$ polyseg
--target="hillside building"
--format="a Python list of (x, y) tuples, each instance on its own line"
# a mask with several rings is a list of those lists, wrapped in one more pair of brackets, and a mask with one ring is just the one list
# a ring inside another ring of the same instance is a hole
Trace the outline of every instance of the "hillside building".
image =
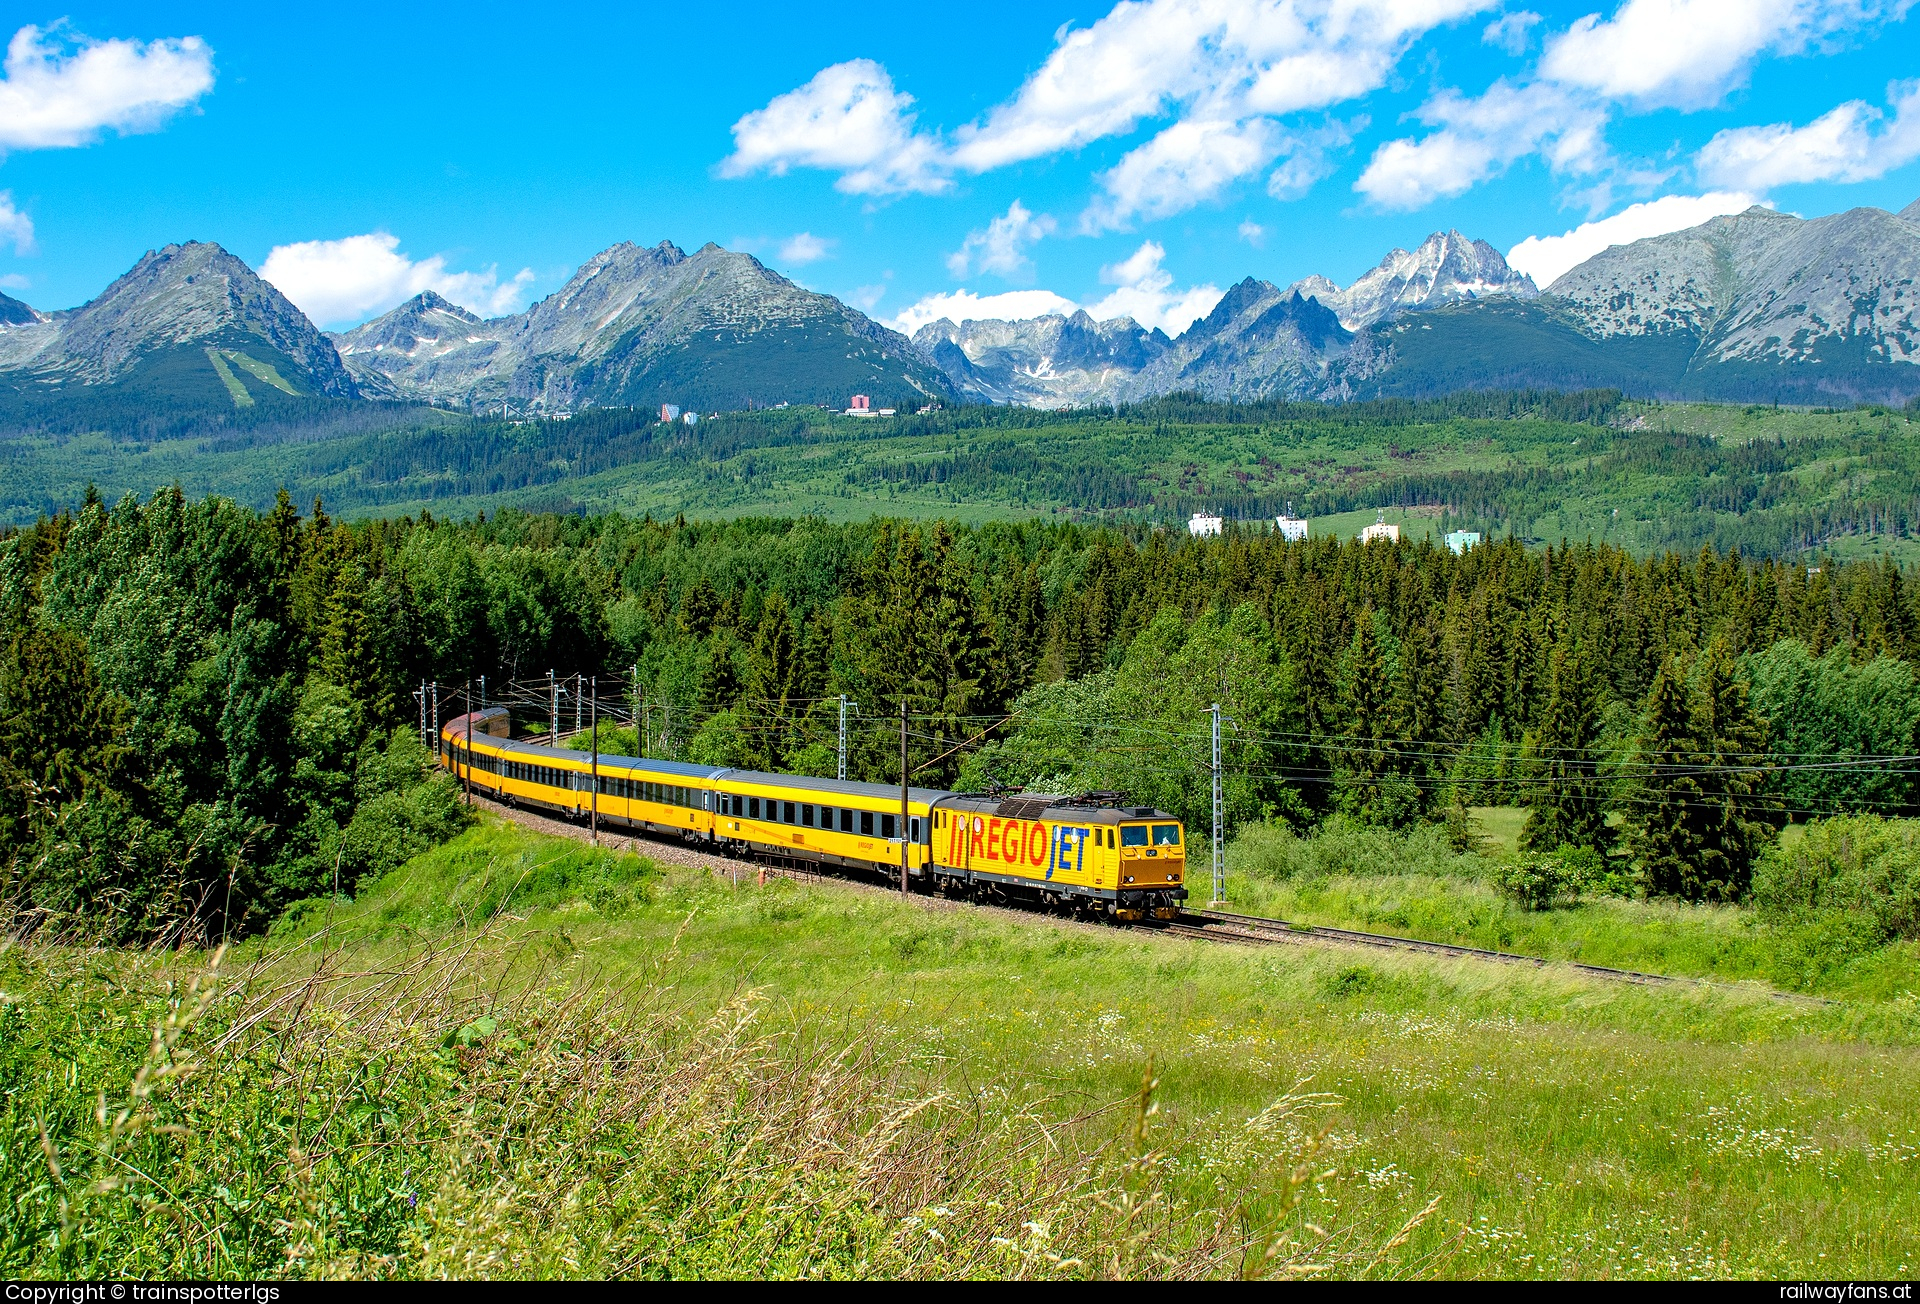
[(1276, 531), (1281, 537), (1290, 542), (1304, 542), (1309, 536), (1309, 523), (1307, 519), (1283, 515), (1276, 518)]
[(863, 394), (856, 394), (851, 397), (849, 406), (845, 411), (845, 415), (866, 417), (874, 415), (870, 403), (870, 397)]
[(677, 404), (663, 403), (660, 408), (660, 422), (671, 423), (681, 416), (681, 409)]
[(1385, 541), (1397, 543), (1400, 539), (1400, 525), (1376, 521), (1377, 522), (1365, 528), (1358, 537), (1363, 544), (1379, 541)]
[(1482, 536), (1480, 532), (1461, 530), (1454, 530), (1445, 536), (1446, 546), (1456, 555), (1461, 555), (1470, 548), (1482, 543)]
[(700, 420), (699, 413), (692, 411), (688, 411), (683, 414), (680, 419), (686, 426), (694, 426), (698, 424)]
[(1224, 528), (1224, 517), (1200, 513), (1195, 513), (1189, 520), (1189, 534), (1194, 537), (1216, 537), (1222, 535)]

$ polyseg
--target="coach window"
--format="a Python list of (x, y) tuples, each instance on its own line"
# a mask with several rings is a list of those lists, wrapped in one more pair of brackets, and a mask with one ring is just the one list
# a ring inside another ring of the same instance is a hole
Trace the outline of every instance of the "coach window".
[(839, 828), (842, 833), (852, 833), (854, 828), (854, 820), (855, 812), (847, 808), (841, 808), (839, 814)]
[(806, 827), (814, 827), (815, 809), (811, 804), (801, 804), (801, 824)]
[(819, 827), (823, 830), (831, 831), (834, 827), (834, 809), (829, 806), (821, 806), (819, 813)]
[(881, 815), (881, 836), (886, 839), (892, 839), (896, 837), (897, 829), (897, 821), (895, 816), (889, 813)]
[(761, 817), (761, 800), (757, 797), (749, 797), (747, 803), (748, 817), (756, 820)]
[(874, 822), (873, 813), (869, 811), (860, 811), (859, 816), (859, 832), (861, 836), (872, 836), (874, 832)]

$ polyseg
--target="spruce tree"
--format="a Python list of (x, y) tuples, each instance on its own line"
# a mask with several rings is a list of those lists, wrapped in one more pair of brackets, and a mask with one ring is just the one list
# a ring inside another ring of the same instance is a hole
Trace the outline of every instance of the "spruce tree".
[(1385, 817), (1382, 784), (1388, 765), (1388, 742), (1391, 723), (1392, 688), (1374, 625), (1374, 612), (1370, 606), (1362, 609), (1348, 654), (1343, 687), (1343, 738), (1339, 746), (1338, 801), (1343, 812), (1365, 822), (1379, 822)]
[(1604, 854), (1612, 839), (1605, 822), (1605, 805), (1591, 749), (1597, 734), (1598, 706), (1593, 675), (1586, 657), (1563, 638), (1551, 653), (1547, 697), (1534, 738), (1536, 786), (1520, 844), (1527, 850), (1551, 852), (1563, 846), (1592, 849)]
[(1696, 714), (1685, 666), (1670, 656), (1662, 662), (1647, 697), (1639, 753), (1640, 772), (1628, 819), (1628, 843), (1652, 895), (1689, 897), (1707, 843), (1704, 795), (1697, 774), (1702, 757), (1694, 733)]
[(1709, 647), (1700, 669), (1696, 707), (1696, 736), (1701, 740), (1709, 768), (1700, 778), (1707, 834), (1694, 891), (1706, 899), (1735, 900), (1744, 897), (1750, 885), (1754, 863), (1773, 834), (1776, 803), (1762, 795), (1769, 727), (1751, 706), (1750, 690), (1726, 641), (1718, 638)]

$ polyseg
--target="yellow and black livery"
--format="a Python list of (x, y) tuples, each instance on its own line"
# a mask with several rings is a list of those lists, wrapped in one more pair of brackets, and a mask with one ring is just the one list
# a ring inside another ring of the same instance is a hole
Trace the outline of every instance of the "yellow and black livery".
[(904, 820), (899, 787), (585, 752), (510, 739), (510, 717), (503, 707), (454, 718), (442, 727), (440, 760), (456, 777), (496, 800), (579, 818), (593, 810), (604, 826), (654, 834), (671, 833), (725, 852), (898, 875), (904, 858), (910, 879), (925, 888), (997, 901), (1019, 900), (1126, 920), (1175, 918), (1186, 893), (1183, 831), (1175, 818), (1152, 808), (1102, 805), (1049, 796), (982, 797), (918, 787), (908, 789)]

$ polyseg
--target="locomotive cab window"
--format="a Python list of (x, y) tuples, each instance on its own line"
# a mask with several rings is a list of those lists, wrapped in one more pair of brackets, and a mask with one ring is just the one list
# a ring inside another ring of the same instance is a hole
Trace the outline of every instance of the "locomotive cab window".
[(1178, 825), (1172, 824), (1161, 824), (1152, 826), (1152, 844), (1158, 846), (1180, 846), (1180, 830)]
[(1144, 846), (1148, 845), (1149, 829), (1143, 825), (1122, 826), (1121, 833), (1121, 843), (1122, 847)]

